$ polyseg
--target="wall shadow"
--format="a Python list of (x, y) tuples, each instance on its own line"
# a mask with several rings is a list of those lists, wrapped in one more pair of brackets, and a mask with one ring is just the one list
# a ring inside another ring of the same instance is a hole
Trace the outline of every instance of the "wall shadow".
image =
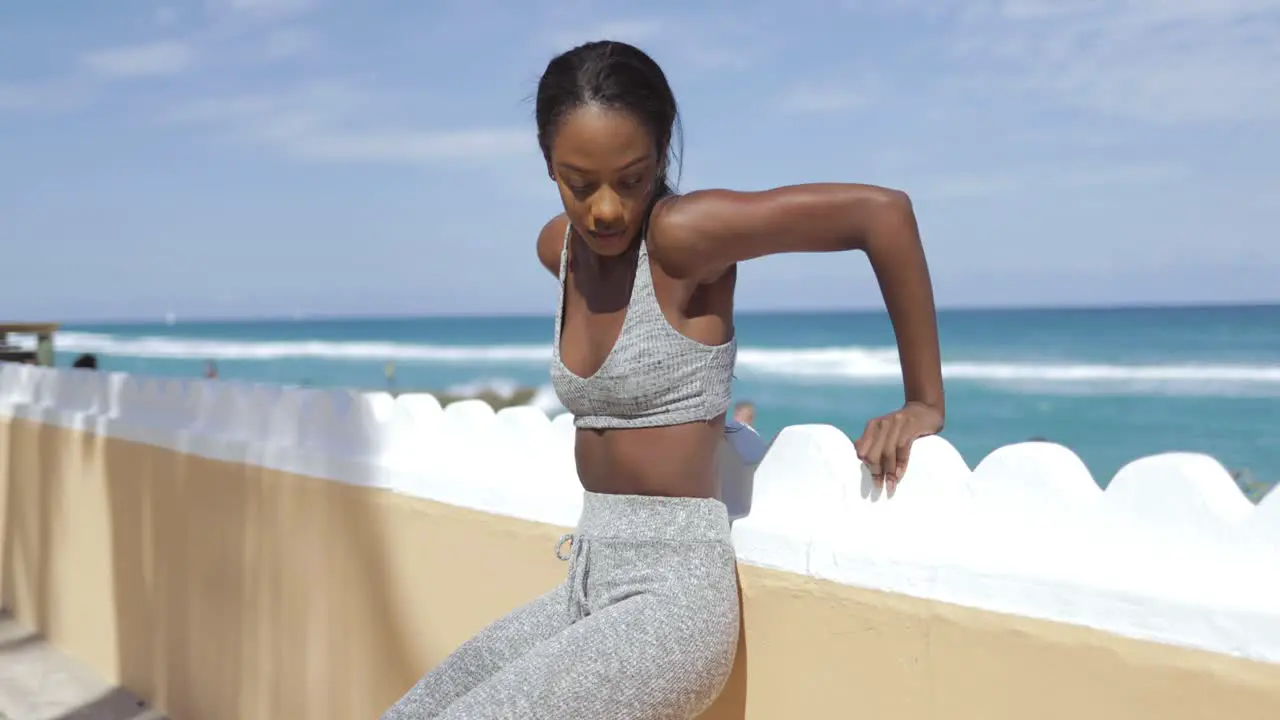
[(64, 516), (61, 505), (63, 486), (66, 481), (64, 469), (68, 459), (59, 444), (63, 432), (58, 427), (43, 423), (34, 427), (37, 451), (35, 461), (40, 467), (35, 477), (40, 478), (32, 489), (37, 499), (34, 504), (38, 509), (32, 519), (38, 523), (38, 529), (34, 534), (38, 539), (39, 564), (36, 570), (37, 626), (46, 636), (57, 635), (58, 628), (52, 627), (51, 608), (53, 602), (51, 585), (55, 551), (53, 537), (62, 535), (59, 525)]
[[(381, 514), (370, 490), (365, 490), (346, 503), (330, 503), (329, 529), (331, 539), (338, 539), (335, 559), (344, 565), (341, 576), (353, 578), (355, 582), (344, 588), (331, 588), (330, 597), (343, 599), (350, 606), (334, 608), (334, 621), (345, 625), (353, 623), (364, 632), (338, 634), (331, 649), (339, 653), (331, 657), (369, 657), (374, 666), (384, 663), (384, 669), (401, 669), (401, 673), (385, 672), (365, 677), (365, 690), (352, 688), (352, 695), (347, 698), (346, 717), (377, 717), (393, 704), (409, 686), (401, 688), (392, 680), (415, 665), (410, 633), (404, 632), (400, 619), (402, 610), (395, 605), (392, 593), (397, 584), (389, 559), (393, 549), (389, 544)], [(372, 472), (352, 479), (359, 484), (373, 484)], [(339, 488), (341, 494), (356, 494), (357, 488)], [(412, 677), (414, 682), (426, 669)]]
[[(397, 550), (387, 545), (385, 493), (371, 489), (378, 469), (366, 463), (339, 463), (315, 456), (314, 472), (344, 478), (350, 485), (190, 454), (191, 447), (169, 449), (107, 438), (101, 445), (110, 519), (120, 682), (176, 717), (272, 718), (277, 717), (340, 718), (377, 716), (403, 693), (399, 680), (409, 668), (416, 682), (422, 653), (399, 620), (421, 609), (392, 599), (405, 585), (405, 576), (391, 572), (387, 559)], [(279, 450), (297, 453), (296, 445)]]
[(11, 612), (14, 607), (15, 559), (16, 530), (15, 524), (18, 514), (15, 509), (15, 486), (18, 477), (13, 466), (16, 461), (15, 445), (12, 438), (16, 431), (16, 423), (10, 419), (0, 421), (0, 473), (0, 482), (3, 486), (0, 490), (0, 499), (4, 504), (3, 510), (0, 516), (3, 526), (0, 530), (0, 609)]
[[(563, 579), (565, 570), (551, 551), (562, 528), (470, 510), (377, 488), (395, 475), (367, 463), (303, 454), (298, 443), (277, 450), (292, 454), (276, 464), (345, 480), (341, 483), (261, 467), (256, 456), (236, 463), (193, 455), (190, 442), (170, 449), (22, 421), (8, 423), (4, 443), (5, 593), (21, 582), (22, 613), (38, 613), (60, 630), (72, 654), (90, 653), (100, 674), (117, 672), (97, 649), (109, 646), (123, 685), (180, 720), (332, 719), (376, 717), (420, 676), (479, 628)], [(868, 716), (921, 720), (941, 716), (993, 718), (1057, 717), (1272, 718), (1280, 692), (1276, 667), (1140, 642), (1092, 630), (935, 603), (743, 564), (737, 572), (740, 618), (738, 651), (730, 677), (704, 720), (844, 716), (848, 707)], [(104, 617), (102, 629), (73, 617), (82, 610)], [(69, 603), (71, 593), (102, 595), (90, 604)]]
[(244, 652), (246, 566), (246, 483), (236, 481), (232, 465), (219, 472), (209, 472), (207, 462), (181, 451), (167, 451), (139, 443), (110, 439), (105, 442), (101, 472), (106, 491), (112, 547), (112, 571), (120, 683), (179, 718), (218, 717), (242, 698), (240, 682), (245, 663), (254, 660)]
[(146, 703), (124, 689), (116, 688), (89, 703), (58, 716), (55, 720), (168, 720), (163, 714), (149, 707)]
[(51, 518), (48, 514), (49, 504), (48, 497), (49, 487), (57, 482), (57, 478), (46, 478), (41, 462), (45, 453), (43, 425), (11, 417), (7, 422), (5, 500), (5, 541), (3, 564), (3, 586), (4, 607), (25, 624), (43, 631), (46, 626), (49, 573), (48, 555)]
[(748, 639), (746, 631), (747, 624), (746, 607), (740, 573), (735, 571), (738, 591), (740, 625), (738, 644), (732, 671), (724, 689), (712, 706), (699, 716), (700, 720), (744, 720), (747, 716), (748, 665)]
[(121, 458), (121, 442), (96, 435), (84, 438), (82, 445), (94, 447), (98, 470), (105, 485), (112, 558), (111, 575), (119, 682), (157, 704), (162, 704), (167, 697), (165, 690), (166, 663), (153, 668), (158, 656), (157, 645), (164, 642), (165, 609), (157, 603), (157, 570), (155, 554), (148, 551), (155, 546), (155, 522), (151, 510), (154, 501), (151, 492), (154, 469), (151, 454), (139, 454), (132, 458)]

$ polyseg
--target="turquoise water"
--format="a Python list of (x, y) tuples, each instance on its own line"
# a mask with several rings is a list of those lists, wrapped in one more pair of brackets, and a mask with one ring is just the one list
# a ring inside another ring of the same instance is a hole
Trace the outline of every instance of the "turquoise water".
[[(1039, 436), (1073, 447), (1103, 485), (1128, 460), (1160, 451), (1189, 450), (1212, 454), (1230, 468), (1249, 468), (1260, 481), (1280, 479), (1280, 306), (1202, 308), (943, 311), (939, 316), (948, 398), (947, 437), (973, 465), (997, 446)], [(505, 384), (546, 385), (553, 320), (549, 317), (350, 319), (74, 326), (59, 335), (59, 364), (67, 366), (78, 352), (97, 352), (105, 369), (164, 376), (201, 376), (206, 360), (215, 360), (223, 378), (383, 389), (385, 363), (395, 361), (400, 388), (440, 388)], [(902, 403), (901, 382), (891, 328), (884, 313), (741, 314), (738, 319), (740, 347), (735, 396), (757, 403), (759, 430), (768, 435), (796, 423), (830, 423), (856, 437), (869, 417), (889, 411)]]

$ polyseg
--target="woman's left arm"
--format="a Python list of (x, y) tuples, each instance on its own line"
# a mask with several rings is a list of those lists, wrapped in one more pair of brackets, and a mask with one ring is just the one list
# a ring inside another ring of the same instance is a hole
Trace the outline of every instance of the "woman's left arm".
[(906, 401), (902, 409), (870, 421), (854, 446), (875, 477), (892, 488), (905, 470), (912, 440), (942, 430), (945, 406), (933, 292), (912, 203), (905, 193), (876, 186), (832, 183), (799, 185), (758, 192), (711, 190), (665, 199), (653, 212), (650, 249), (667, 273), (704, 282), (712, 281), (733, 264), (755, 258), (784, 253), (859, 250), (866, 252), (879, 284), (896, 335), (903, 375)]

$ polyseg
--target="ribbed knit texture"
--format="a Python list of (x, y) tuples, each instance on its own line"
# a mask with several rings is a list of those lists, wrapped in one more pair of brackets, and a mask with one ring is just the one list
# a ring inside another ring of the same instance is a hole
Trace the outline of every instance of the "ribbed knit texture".
[(730, 404), (732, 379), (736, 358), (736, 337), (723, 345), (709, 346), (686, 337), (671, 326), (660, 307), (654, 291), (646, 238), (641, 237), (635, 278), (623, 325), (614, 347), (597, 372), (586, 378), (574, 374), (562, 363), (560, 351), (566, 289), (570, 227), (566, 229), (559, 272), (560, 298), (555, 323), (551, 380), (560, 401), (574, 417), (578, 428), (603, 429), (666, 426), (709, 420), (725, 412)]
[(577, 533), (562, 538), (555, 552), (569, 563), (568, 579), (555, 589), (480, 631), (416, 684), (381, 720), (687, 720), (704, 711), (723, 689), (732, 668), (739, 634), (739, 607), (734, 556), (726, 507), (715, 499), (586, 494)]

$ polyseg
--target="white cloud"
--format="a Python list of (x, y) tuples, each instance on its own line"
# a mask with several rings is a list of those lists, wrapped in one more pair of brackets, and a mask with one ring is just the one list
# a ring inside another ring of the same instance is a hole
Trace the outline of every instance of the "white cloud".
[(479, 161), (528, 153), (536, 147), (532, 132), (527, 129), (497, 128), (453, 131), (352, 131), (305, 134), (293, 137), (286, 148), (302, 157), (326, 160), (388, 163), (412, 163), (431, 164), (444, 161)]
[(271, 19), (300, 14), (314, 9), (318, 4), (317, 0), (210, 0), (211, 5), (217, 10), (238, 15), (266, 19)]
[(200, 99), (175, 108), (164, 117), (169, 121), (200, 124), (229, 129), (239, 134), (263, 138), (281, 137), (318, 131), (322, 128), (343, 124), (367, 107), (365, 98), (343, 82), (315, 82), (284, 92), (271, 94), (243, 95)]
[(658, 19), (623, 19), (600, 23), (575, 30), (557, 31), (551, 36), (551, 41), (556, 49), (563, 51), (586, 42), (601, 40), (611, 40), (624, 42), (640, 46), (660, 36), (663, 32), (666, 23)]
[(39, 85), (8, 83), (0, 83), (0, 111), (9, 110), (32, 110), (47, 107), (57, 98), (51, 87)]
[(166, 116), (169, 121), (200, 124), (228, 134), (239, 140), (265, 144), (293, 157), (320, 161), (426, 165), (450, 162), (478, 162), (536, 152), (536, 143), (529, 128), (479, 127), (463, 130), (426, 130), (381, 127), (359, 122), (358, 118), (370, 114), (369, 100), (343, 83), (315, 83), (292, 92), (273, 95), (249, 95), (199, 101), (180, 108)]
[(163, 27), (168, 27), (176, 24), (179, 20), (179, 14), (176, 8), (165, 5), (159, 7), (154, 10), (153, 17), (156, 24)]
[(176, 75), (185, 71), (194, 63), (196, 53), (189, 45), (176, 41), (163, 41), (147, 44), (110, 48), (89, 53), (82, 57), (82, 63), (89, 72), (106, 77), (134, 77)]
[(271, 31), (265, 39), (264, 50), (267, 57), (273, 59), (287, 59), (307, 54), (315, 50), (319, 43), (318, 38), (314, 32), (304, 28), (292, 27), (287, 27)]
[(778, 106), (781, 112), (788, 114), (816, 114), (851, 110), (869, 106), (873, 101), (874, 94), (866, 84), (853, 81), (837, 81), (817, 82), (810, 80), (803, 80), (789, 88), (778, 100)]
[(1024, 191), (1041, 192), (1048, 190), (1062, 190), (1099, 187), (1158, 185), (1184, 179), (1189, 174), (1183, 166), (1170, 163), (1149, 164), (1117, 164), (1082, 167), (1062, 166), (1013, 168), (995, 172), (954, 175), (933, 178), (922, 183), (922, 194), (938, 197), (965, 198), (1004, 196)]
[(861, 0), (852, 4), (855, 10), (928, 14), (933, 22), (943, 18), (941, 48), (946, 58), (945, 71), (972, 92), (1009, 92), (1033, 95), (1044, 101), (1108, 115), (1162, 124), (1220, 122), (1280, 119), (1280, 0), (945, 0)]
[(700, 71), (734, 71), (747, 69), (757, 62), (758, 43), (753, 42), (761, 30), (760, 24), (739, 18), (724, 17), (718, 18), (685, 16), (678, 18), (635, 18), (611, 20), (565, 30), (558, 22), (556, 29), (546, 37), (553, 52), (562, 52), (589, 41), (612, 40), (630, 43), (650, 53), (665, 67), (668, 60)]
[[(319, 45), (319, 36), (311, 29), (296, 25), (281, 26), (273, 21), (308, 11), (317, 6), (317, 0), (204, 0), (207, 8), (221, 13), (233, 23), (213, 22), (192, 30), (184, 39), (169, 39), (130, 45), (109, 46), (78, 54), (73, 72), (22, 83), (0, 83), (0, 111), (55, 111), (81, 108), (99, 94), (105, 83), (121, 79), (174, 76), (189, 72), (197, 65), (229, 65), (228, 60), (247, 59), (251, 62), (292, 58), (311, 52)], [(172, 27), (184, 19), (176, 5), (170, 2), (159, 2), (150, 10), (150, 20), (157, 26)], [(233, 22), (238, 17), (273, 20), (265, 28)]]

